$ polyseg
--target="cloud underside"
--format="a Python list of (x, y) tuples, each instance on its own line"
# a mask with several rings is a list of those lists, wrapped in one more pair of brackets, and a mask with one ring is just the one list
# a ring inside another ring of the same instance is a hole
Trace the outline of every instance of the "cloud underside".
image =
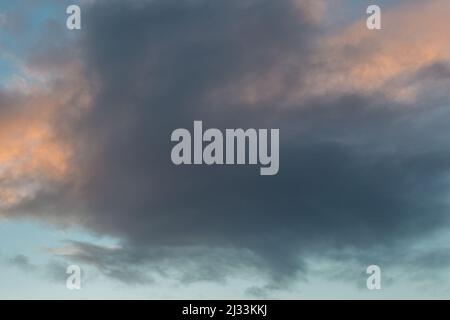
[[(448, 170), (450, 166), (448, 135), (450, 68), (448, 37), (450, 7), (445, 0), (399, 6), (383, 16), (384, 30), (375, 33), (365, 29), (363, 19), (337, 32), (322, 27), (328, 5), (321, 1), (164, 1), (96, 1), (86, 7), (76, 60), (71, 56), (55, 67), (44, 55), (28, 57), (28, 68), (46, 78), (48, 86), (21, 93), (21, 87), (0, 92), (1, 118), (0, 142), (16, 146), (0, 153), (0, 182), (1, 216), (29, 216), (57, 223), (76, 225), (121, 239), (121, 248), (109, 249), (73, 242), (62, 256), (95, 265), (106, 274), (130, 283), (145, 282), (145, 265), (160, 270), (176, 266), (185, 271), (181, 278), (216, 280), (237, 269), (256, 268), (278, 282), (308, 271), (304, 259), (321, 254), (337, 261), (353, 259), (369, 260), (366, 253), (376, 248), (380, 262), (408, 249), (411, 245), (448, 228)], [(261, 177), (256, 166), (173, 166), (170, 160), (170, 133), (177, 128), (192, 128), (193, 120), (202, 120), (205, 127), (224, 128), (280, 128), (280, 173), (273, 177)], [(54, 68), (69, 76), (56, 78)], [(351, 258), (343, 254), (351, 247), (354, 253)], [(64, 49), (52, 54), (64, 56)], [(24, 115), (16, 112), (18, 103)], [(413, 258), (403, 257), (405, 264)]]

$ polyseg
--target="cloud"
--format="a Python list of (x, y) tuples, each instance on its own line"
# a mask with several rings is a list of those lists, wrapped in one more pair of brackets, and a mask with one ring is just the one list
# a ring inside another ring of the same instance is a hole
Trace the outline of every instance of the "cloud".
[[(76, 55), (72, 38), (68, 40), (60, 26), (50, 19), (48, 23), (44, 24), (45, 36), (35, 42), (29, 43), (31, 53), (18, 54), (5, 50), (2, 54), (13, 71), (5, 77), (5, 82), (0, 89), (0, 142), (3, 146), (0, 150), (0, 216), (10, 216), (7, 209), (14, 208), (34, 199), (39, 199), (63, 189), (68, 183), (73, 184), (73, 178), (77, 173), (74, 165), (75, 157), (71, 143), (66, 137), (66, 124), (78, 120), (87, 109), (90, 103), (90, 89), (83, 75), (83, 65)], [(26, 14), (18, 9), (17, 13)]]
[(34, 271), (36, 267), (32, 264), (31, 264), (29, 260), (26, 256), (19, 254), (10, 259), (10, 263), (15, 266), (26, 272)]
[[(96, 1), (85, 9), (84, 24), (77, 66), (82, 70), (72, 83), (80, 90), (70, 90), (59, 77), (50, 79), (72, 98), (88, 85), (90, 91), (80, 100), (65, 99), (56, 115), (59, 123), (52, 127), (71, 152), (70, 163), (57, 169), (66, 160), (53, 148), (49, 164), (38, 163), (32, 172), (46, 172), (47, 165), (59, 177), (71, 169), (67, 183), (53, 192), (22, 199), (8, 210), (59, 222), (66, 221), (122, 239), (121, 248), (110, 249), (84, 243), (72, 243), (67, 257), (95, 266), (105, 274), (130, 283), (141, 282), (148, 268), (158, 271), (173, 265), (181, 272), (183, 281), (223, 279), (234, 270), (255, 269), (270, 279), (268, 287), (285, 287), (294, 276), (308, 272), (307, 257), (320, 252), (339, 260), (339, 253), (348, 248), (358, 248), (355, 252), (368, 251), (378, 247), (408, 249), (407, 243), (417, 241), (448, 227), (448, 171), (450, 167), (450, 153), (446, 151), (448, 110), (447, 73), (442, 67), (448, 62), (448, 51), (440, 36), (427, 39), (428, 34), (446, 27), (445, 21), (410, 37), (389, 27), (395, 19), (402, 30), (409, 30), (419, 11), (425, 15), (425, 21), (432, 21), (445, 12), (446, 6), (438, 0), (431, 5), (412, 5), (387, 15), (385, 27), (380, 35), (360, 30), (359, 22), (340, 33), (329, 35), (319, 26), (325, 2), (307, 1), (164, 1)], [(194, 120), (202, 120), (205, 126), (219, 128), (280, 128), (281, 148), (280, 173), (272, 177), (262, 177), (251, 167), (230, 167), (172, 166), (170, 159), (170, 133), (177, 128), (191, 126)], [(38, 69), (51, 69), (48, 59), (35, 59)], [(73, 101), (90, 107), (78, 109), (75, 116), (70, 112)], [(43, 149), (52, 140), (44, 134)], [(28, 142), (26, 134), (20, 138), (18, 145)], [(259, 288), (250, 288), (251, 292), (261, 294)], [(226, 261), (216, 255), (226, 252)], [(46, 117), (38, 123), (49, 123)], [(41, 159), (36, 155), (26, 159)]]
[[(343, 30), (323, 41), (316, 62), (319, 66), (319, 70), (308, 79), (307, 92), (315, 94), (332, 93), (374, 93), (387, 95), (392, 99), (400, 101), (408, 100), (413, 103), (417, 94), (415, 86), (394, 80), (407, 76), (420, 69), (441, 61), (449, 62), (450, 56), (450, 48), (446, 40), (446, 31), (449, 27), (449, 21), (444, 18), (450, 14), (450, 8), (446, 1), (437, 0), (426, 2), (404, 2), (391, 9), (383, 11), (383, 29), (379, 32), (373, 32), (365, 27), (366, 19), (361, 19)], [(415, 85), (421, 85), (418, 80)]]
[(60, 70), (59, 77), (64, 76), (64, 84), (45, 73), (40, 73), (42, 81), (36, 82), (29, 76), (32, 68), (26, 67), (25, 78), (19, 74), (14, 77), (21, 80), (21, 85), (1, 90), (0, 95), (1, 106), (0, 111), (0, 142), (3, 146), (0, 150), (0, 209), (7, 209), (38, 197), (40, 193), (49, 191), (59, 188), (69, 181), (74, 173), (72, 164), (73, 158), (73, 151), (69, 141), (62, 134), (64, 125), (59, 123), (61, 116), (67, 121), (78, 116), (88, 103), (89, 96), (81, 82), (76, 82), (80, 79), (76, 66), (72, 65)]
[(79, 263), (83, 265), (93, 266), (105, 276), (130, 284), (138, 284), (143, 285), (153, 282), (146, 274), (145, 271), (134, 267), (132, 261), (127, 261), (128, 253), (121, 257), (122, 252), (121, 252), (119, 247), (110, 247), (100, 246), (84, 242), (70, 241), (68, 245), (58, 248), (51, 249), (50, 252), (59, 257), (63, 257), (74, 263)]
[(66, 270), (67, 266), (63, 261), (53, 258), (44, 264), (37, 264), (31, 261), (31, 259), (27, 256), (22, 254), (18, 254), (6, 260), (7, 264), (19, 269), (27, 275), (34, 274), (56, 282), (62, 284), (66, 282), (67, 275)]
[(60, 142), (50, 126), (51, 118), (51, 105), (49, 99), (35, 97), (32, 104), (27, 101), (22, 105), (9, 105), (7, 111), (3, 106), (0, 134), (0, 142), (3, 146), (0, 152), (0, 199), (2, 208), (12, 206), (29, 197), (33, 197), (39, 188), (46, 182), (59, 181), (67, 174), (69, 152), (67, 146)]

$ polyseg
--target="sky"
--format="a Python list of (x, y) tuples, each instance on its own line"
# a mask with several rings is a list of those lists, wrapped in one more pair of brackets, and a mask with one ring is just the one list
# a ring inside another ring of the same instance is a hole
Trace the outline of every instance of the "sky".
[[(357, 1), (353, 0), (198, 0), (186, 1), (164, 0), (27, 0), (0, 2), (0, 299), (448, 299), (450, 295), (450, 131), (447, 120), (450, 115), (450, 3), (446, 0)], [(197, 119), (207, 128), (280, 128), (280, 171), (274, 176), (261, 176), (256, 166), (175, 166), (171, 161), (171, 132), (178, 128), (191, 128)], [(366, 29), (366, 7), (374, 3), (381, 7), (382, 30)], [(81, 7), (82, 30), (68, 30), (66, 8), (73, 3)], [(75, 264), (83, 270), (81, 290), (68, 290), (66, 268)], [(381, 270), (381, 290), (368, 290), (366, 267), (377, 264)]]

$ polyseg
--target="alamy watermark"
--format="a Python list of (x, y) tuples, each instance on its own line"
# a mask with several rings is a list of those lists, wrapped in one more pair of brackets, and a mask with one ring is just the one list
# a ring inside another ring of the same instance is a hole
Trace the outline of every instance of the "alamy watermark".
[(232, 165), (236, 164), (241, 165), (246, 164), (255, 165), (259, 163), (262, 167), (260, 169), (260, 175), (276, 175), (279, 170), (279, 129), (270, 129), (270, 152), (269, 149), (269, 129), (226, 129), (224, 134), (219, 129), (211, 128), (203, 132), (203, 125), (202, 121), (194, 121), (193, 137), (188, 129), (181, 128), (174, 130), (171, 135), (171, 141), (178, 142), (173, 148), (171, 154), (171, 160), (176, 165), (189, 165), (193, 164), (198, 165), (204, 164), (209, 165)]
[(377, 5), (371, 5), (367, 7), (366, 13), (371, 15), (367, 18), (366, 23), (366, 25), (369, 30), (379, 30), (382, 28), (381, 23), (381, 8)]
[(66, 12), (69, 16), (67, 18), (66, 23), (67, 29), (72, 30), (80, 30), (81, 28), (81, 8), (77, 5), (71, 5), (67, 7)]
[(69, 265), (66, 270), (66, 274), (69, 274), (66, 281), (66, 288), (70, 290), (80, 290), (81, 288), (81, 270), (80, 266), (76, 265)]
[(381, 289), (381, 268), (377, 265), (371, 265), (367, 267), (366, 272), (366, 273), (371, 275), (367, 278), (366, 284), (368, 289), (371, 290), (377, 290)]

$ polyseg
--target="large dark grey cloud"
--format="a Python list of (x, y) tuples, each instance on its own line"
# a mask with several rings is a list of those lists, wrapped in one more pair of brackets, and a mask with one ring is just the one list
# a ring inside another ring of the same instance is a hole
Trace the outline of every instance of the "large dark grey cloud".
[[(88, 77), (95, 91), (92, 109), (66, 132), (77, 148), (77, 163), (82, 183), (77, 190), (77, 200), (84, 203), (75, 210), (68, 204), (51, 198), (39, 199), (27, 207), (40, 207), (37, 202), (58, 204), (59, 212), (98, 232), (120, 237), (123, 241), (123, 253), (112, 253), (79, 244), (87, 254), (77, 257), (81, 261), (97, 257), (101, 263), (118, 261), (138, 264), (162, 260), (164, 256), (148, 254), (150, 249), (163, 248), (168, 256), (171, 248), (181, 255), (183, 247), (231, 248), (250, 252), (259, 258), (247, 260), (281, 280), (305, 269), (302, 257), (322, 251), (327, 252), (349, 247), (368, 249), (378, 246), (393, 246), (407, 239), (416, 240), (448, 225), (446, 197), (449, 183), (444, 177), (450, 167), (450, 154), (440, 138), (450, 132), (443, 123), (450, 110), (443, 105), (409, 105), (391, 101), (380, 92), (371, 95), (357, 94), (317, 97), (296, 103), (289, 99), (296, 90), (301, 91), (303, 82), (317, 66), (312, 64), (317, 37), (321, 32), (308, 18), (308, 11), (290, 1), (97, 1), (86, 10), (81, 44)], [(194, 120), (202, 120), (205, 127), (230, 128), (280, 128), (280, 173), (275, 176), (260, 176), (257, 166), (174, 166), (170, 159), (170, 133), (178, 127), (191, 128)], [(268, 88), (271, 83), (270, 75), (274, 69), (282, 72), (283, 94), (251, 103), (239, 98), (242, 79), (267, 79)], [(446, 72), (435, 72), (435, 65), (423, 73), (436, 81), (446, 76)], [(241, 255), (223, 262), (233, 264), (242, 261)], [(124, 256), (124, 252), (132, 252), (134, 259)]]

